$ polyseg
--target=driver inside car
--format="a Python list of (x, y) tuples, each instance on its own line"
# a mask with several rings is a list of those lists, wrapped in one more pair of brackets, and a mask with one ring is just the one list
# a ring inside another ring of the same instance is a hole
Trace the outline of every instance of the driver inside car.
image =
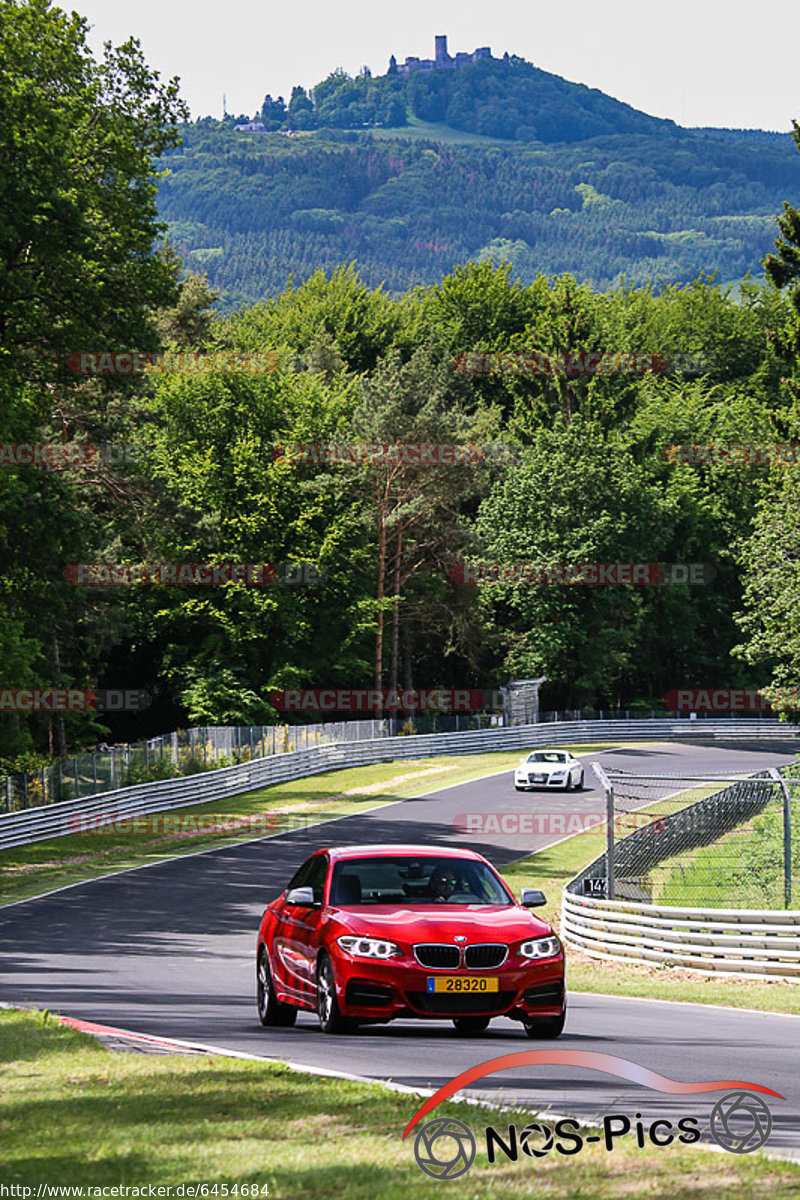
[(458, 889), (458, 880), (453, 872), (444, 868), (437, 868), (432, 872), (429, 882), (429, 889), (435, 903), (446, 903)]

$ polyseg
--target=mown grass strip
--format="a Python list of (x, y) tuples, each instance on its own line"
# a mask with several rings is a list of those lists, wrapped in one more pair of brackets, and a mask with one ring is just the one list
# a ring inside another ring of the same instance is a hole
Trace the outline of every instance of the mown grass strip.
[(421, 1100), (373, 1085), (301, 1075), (283, 1066), (213, 1057), (159, 1057), (111, 1052), (87, 1036), (61, 1026), (41, 1014), (0, 1012), (0, 1057), (3, 1079), (0, 1107), (2, 1142), (0, 1185), (35, 1188), (40, 1184), (91, 1187), (208, 1184), (208, 1196), (222, 1195), (221, 1187), (268, 1190), (269, 1200), (372, 1200), (384, 1196), (397, 1200), (421, 1200), (448, 1186), (462, 1200), (527, 1200), (532, 1194), (550, 1200), (608, 1200), (647, 1195), (650, 1200), (694, 1200), (703, 1195), (725, 1196), (729, 1200), (792, 1200), (800, 1189), (800, 1165), (753, 1155), (726, 1155), (679, 1145), (638, 1148), (635, 1137), (617, 1140), (611, 1153), (601, 1143), (587, 1146), (571, 1158), (557, 1154), (488, 1164), (483, 1146), (486, 1125), (528, 1124), (530, 1113), (497, 1113), (470, 1105), (444, 1104), (436, 1112), (464, 1122), (474, 1131), (479, 1150), (472, 1168), (453, 1185), (428, 1178), (417, 1165), (413, 1153), (413, 1134), (404, 1142), (401, 1135)]

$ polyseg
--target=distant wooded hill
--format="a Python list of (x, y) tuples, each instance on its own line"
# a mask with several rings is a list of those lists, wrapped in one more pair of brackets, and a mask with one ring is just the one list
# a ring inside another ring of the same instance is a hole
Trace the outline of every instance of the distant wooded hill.
[(234, 132), (235, 117), (220, 123), (207, 118), (185, 128), (183, 146), (164, 159), (170, 173), (160, 188), (160, 209), (190, 269), (204, 270), (228, 307), (279, 292), (289, 277), (302, 281), (315, 270), (355, 261), (365, 281), (397, 293), (438, 279), (465, 260), (510, 260), (523, 283), (537, 275), (569, 272), (603, 290), (621, 281), (682, 282), (710, 270), (727, 283), (761, 271), (760, 260), (772, 247), (782, 202), (800, 203), (800, 159), (790, 135), (754, 130), (687, 130), (635, 110), (598, 91), (550, 75), (517, 58), (473, 62), (456, 70), (351, 78), (337, 71), (308, 94), (296, 87), (288, 105), (267, 96), (259, 118), (270, 132)]

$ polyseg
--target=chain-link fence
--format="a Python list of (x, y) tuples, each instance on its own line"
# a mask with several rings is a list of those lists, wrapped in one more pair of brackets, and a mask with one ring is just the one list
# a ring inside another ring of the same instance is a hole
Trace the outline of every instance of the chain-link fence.
[(92, 795), (131, 785), (186, 775), (339, 741), (352, 741), (387, 736), (391, 730), (391, 721), (386, 719), (289, 726), (221, 726), (192, 728), (125, 745), (102, 747), (94, 752), (75, 755), (38, 770), (0, 778), (0, 812), (13, 812)]
[(766, 771), (747, 777), (702, 777), (639, 775), (595, 767), (606, 792), (606, 852), (580, 873), (569, 889), (590, 896), (655, 904), (707, 908), (778, 909), (800, 904), (800, 779), (797, 767)]

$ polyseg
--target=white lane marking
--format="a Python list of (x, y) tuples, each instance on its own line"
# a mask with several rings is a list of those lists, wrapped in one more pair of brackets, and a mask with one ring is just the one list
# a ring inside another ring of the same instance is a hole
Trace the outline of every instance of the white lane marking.
[(631, 996), (589, 991), (584, 992), (572, 991), (567, 993), (573, 997), (588, 996), (599, 999), (604, 999), (618, 1001), (631, 1001), (647, 1003), (677, 1005), (682, 1007), (693, 1006), (702, 1010), (709, 1009), (717, 1009), (728, 1012), (767, 1016), (789, 1017), (795, 1019), (800, 1019), (800, 1014), (783, 1012), (769, 1009), (754, 1009), (714, 1003), (706, 1003), (702, 1001), (688, 1001)]

